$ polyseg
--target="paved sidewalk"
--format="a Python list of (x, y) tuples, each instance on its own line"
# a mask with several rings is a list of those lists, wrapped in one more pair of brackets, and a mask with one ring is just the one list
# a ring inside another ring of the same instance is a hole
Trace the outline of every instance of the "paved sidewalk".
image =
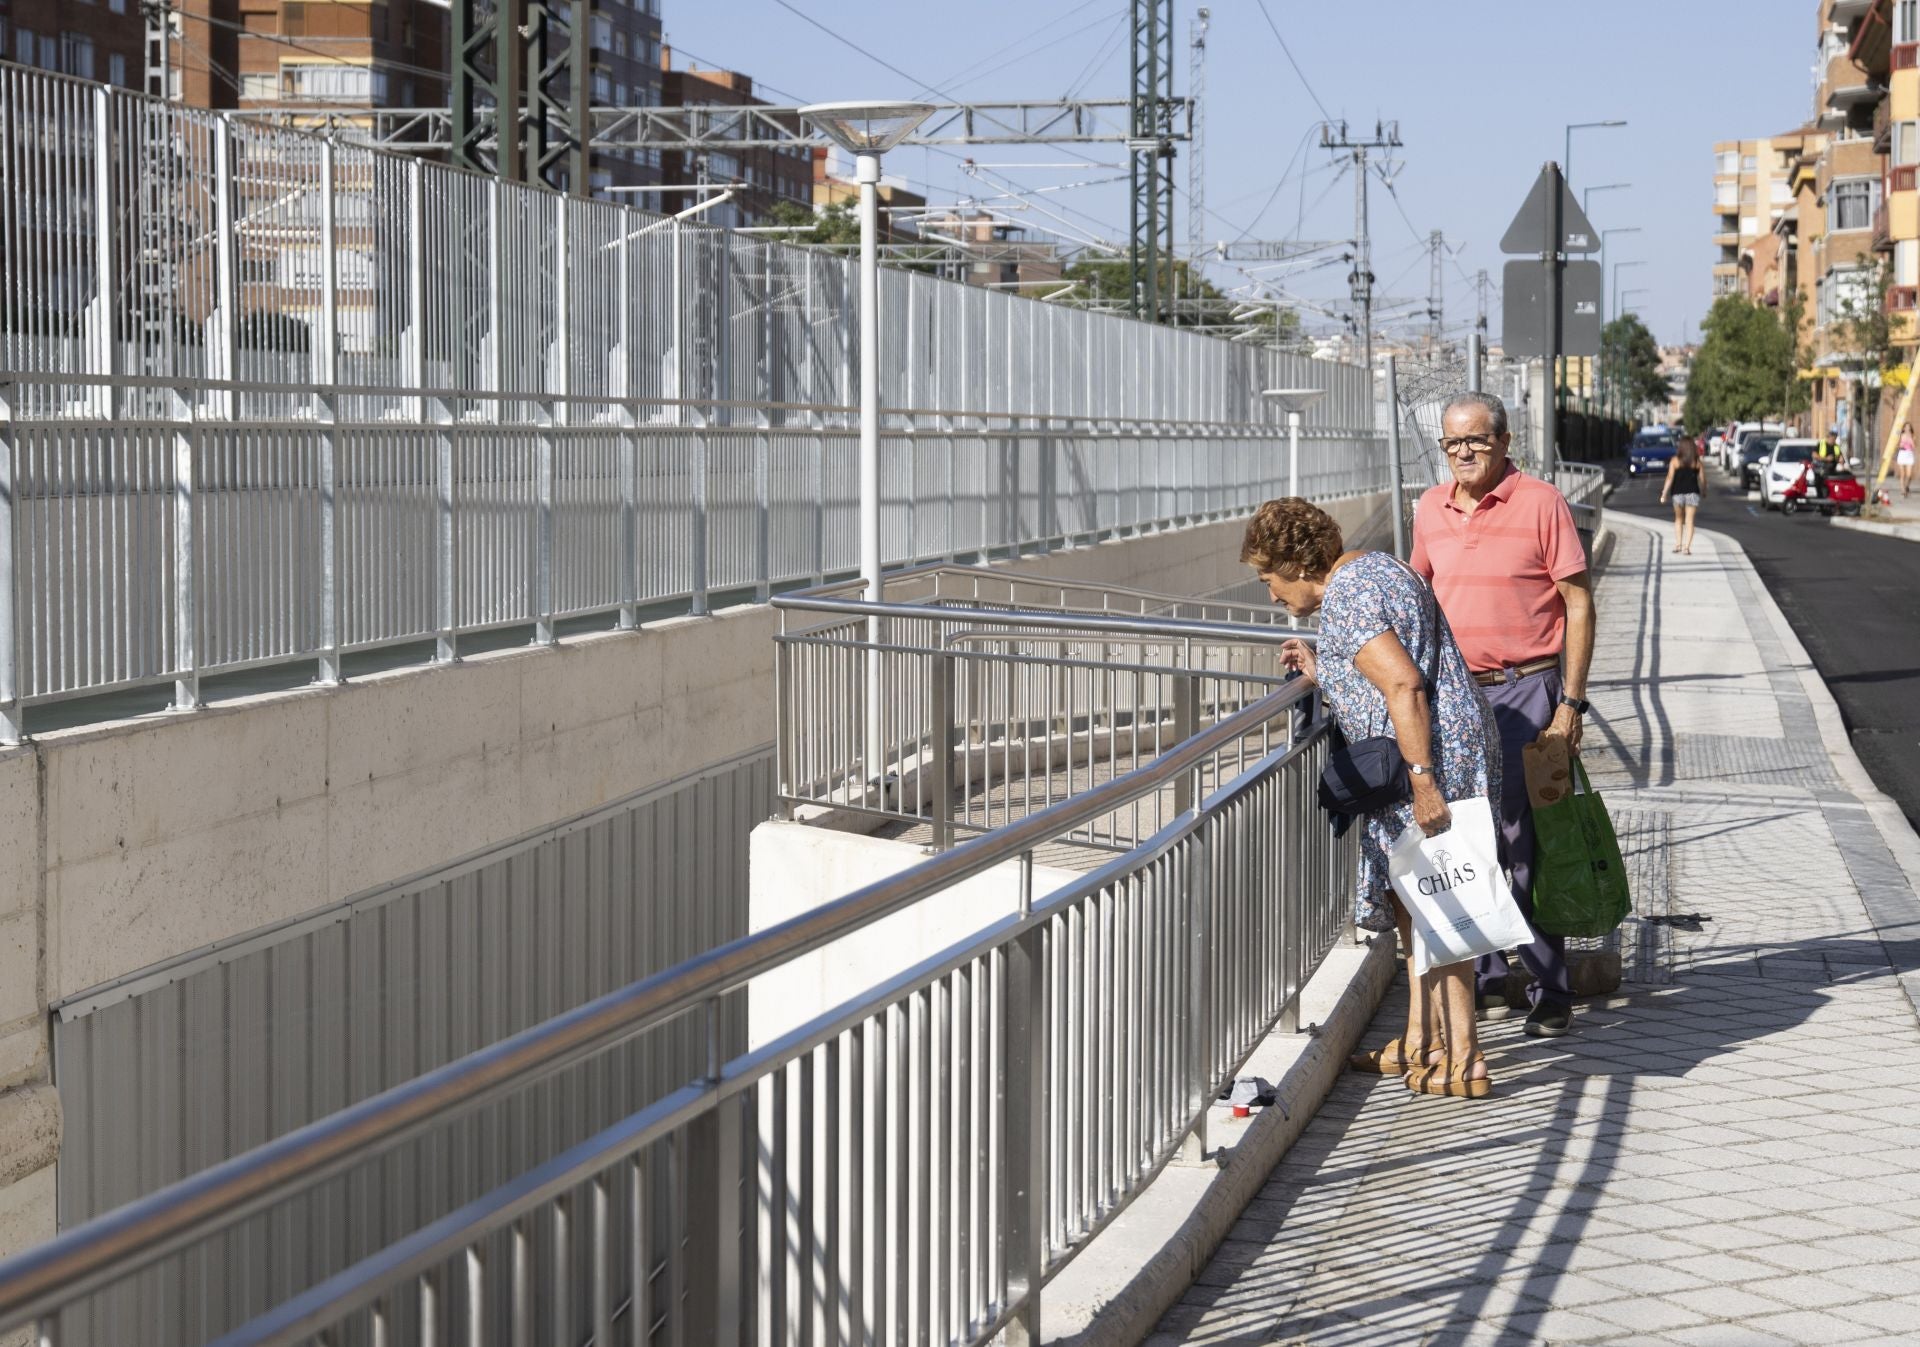
[[(1920, 1343), (1920, 1027), (1911, 995), (1920, 935), (1920, 842), (1854, 761), (1833, 703), (1742, 553), (1715, 534), (1701, 534), (1690, 558), (1671, 555), (1662, 528), (1613, 515), (1614, 551), (1603, 581), (1587, 760), (1616, 817), (1631, 820), (1638, 909), (1708, 916), (1697, 933), (1679, 929), (1617, 997), (1580, 1006), (1573, 1035), (1556, 1042), (1525, 1039), (1518, 1018), (1483, 1027), (1497, 1097), (1484, 1103), (1412, 1097), (1400, 1083), (1347, 1074), (1151, 1343), (1363, 1345), (1573, 1343), (1722, 1345)], [(1404, 982), (1376, 1017), (1367, 1041), (1382, 1042), (1404, 1022)]]

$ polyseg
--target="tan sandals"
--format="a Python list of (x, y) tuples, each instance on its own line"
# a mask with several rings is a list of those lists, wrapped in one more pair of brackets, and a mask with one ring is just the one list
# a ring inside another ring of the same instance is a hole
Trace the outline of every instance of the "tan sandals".
[(1484, 1062), (1483, 1055), (1478, 1050), (1463, 1060), (1446, 1059), (1436, 1064), (1413, 1068), (1406, 1073), (1407, 1088), (1413, 1092), (1442, 1097), (1477, 1099), (1488, 1097), (1493, 1089), (1491, 1079), (1485, 1076), (1470, 1078), (1468, 1074), (1474, 1066)]
[(1349, 1057), (1349, 1069), (1358, 1073), (1385, 1076), (1404, 1075), (1417, 1063), (1407, 1057), (1403, 1039), (1395, 1038), (1380, 1048), (1356, 1052)]

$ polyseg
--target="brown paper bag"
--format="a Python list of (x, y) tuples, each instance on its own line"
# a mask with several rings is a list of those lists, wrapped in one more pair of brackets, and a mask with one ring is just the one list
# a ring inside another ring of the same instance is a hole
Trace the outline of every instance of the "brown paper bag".
[(1558, 735), (1523, 746), (1523, 762), (1530, 802), (1536, 808), (1553, 804), (1565, 798), (1572, 788), (1568, 747), (1566, 739)]

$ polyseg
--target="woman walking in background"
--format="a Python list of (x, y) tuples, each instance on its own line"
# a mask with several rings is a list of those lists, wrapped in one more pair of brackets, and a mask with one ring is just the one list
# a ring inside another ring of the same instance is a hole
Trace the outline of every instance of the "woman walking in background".
[[(1387, 853), (1394, 839), (1415, 825), (1431, 836), (1450, 827), (1449, 803), (1477, 795), (1496, 802), (1500, 796), (1500, 744), (1488, 707), (1423, 580), (1389, 553), (1344, 551), (1341, 531), (1332, 517), (1302, 498), (1289, 497), (1262, 504), (1247, 527), (1240, 559), (1253, 567), (1272, 598), (1299, 617), (1321, 613), (1317, 649), (1293, 639), (1281, 647), (1282, 662), (1319, 685), (1349, 741), (1392, 734), (1409, 768), (1411, 799), (1362, 816), (1355, 921), (1363, 929), (1381, 932), (1399, 927), (1402, 951), (1411, 951), (1411, 918), (1391, 889)], [(1409, 1090), (1435, 1095), (1481, 1099), (1492, 1087), (1477, 1041), (1473, 964), (1464, 961), (1431, 969), (1411, 985), (1408, 1020), (1404, 1036), (1349, 1060), (1355, 1071), (1405, 1076)]]
[(1687, 436), (1679, 440), (1660, 497), (1661, 504), (1671, 499), (1674, 509), (1675, 535), (1674, 553), (1690, 554), (1695, 528), (1695, 519), (1701, 500), (1700, 454), (1697, 440)]
[(1903, 497), (1909, 496), (1915, 465), (1915, 445), (1912, 424), (1908, 423), (1903, 428), (1897, 445), (1896, 458), (1896, 471), (1901, 484)]

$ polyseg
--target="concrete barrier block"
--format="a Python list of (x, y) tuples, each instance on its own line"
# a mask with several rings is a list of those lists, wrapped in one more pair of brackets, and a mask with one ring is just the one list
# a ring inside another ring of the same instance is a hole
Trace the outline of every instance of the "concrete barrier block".
[(29, 747), (0, 752), (0, 916), (37, 909), (42, 895), (43, 836), (38, 755)]
[(604, 635), (556, 647), (540, 658), (520, 662), (520, 736), (524, 742), (586, 726), (635, 721), (642, 713), (661, 706), (662, 642), (643, 631)]
[(41, 952), (38, 913), (29, 910), (0, 917), (0, 1025), (35, 1015), (41, 1011), (39, 966)]
[(745, 606), (722, 610), (707, 618), (661, 624), (659, 631), (670, 638), (662, 645), (661, 696), (664, 702), (677, 705), (685, 695), (698, 695), (710, 685), (753, 679), (766, 679), (770, 691), (774, 659), (774, 638), (778, 630), (778, 617), (770, 607)]
[(314, 902), (332, 901), (459, 857), (531, 830), (553, 818), (525, 818), (521, 812), (521, 749), (510, 736), (518, 720), (507, 724), (509, 735), (456, 757), (424, 759), (410, 770), (390, 772), (367, 780), (336, 781), (329, 800), (324, 856), (329, 893)]
[(52, 1002), (162, 960), (315, 908), (335, 896), (327, 885), (326, 801), (317, 800), (296, 806), (263, 811), (111, 854), (49, 869), (47, 998)]
[(666, 711), (655, 705), (595, 723), (564, 728), (556, 733), (528, 737), (519, 753), (519, 815), (523, 820), (553, 821), (584, 812), (679, 773), (660, 770), (660, 750)]
[(320, 695), (304, 694), (258, 699), (188, 715), (164, 717), (109, 731), (55, 732), (38, 740), (48, 779), (50, 863), (65, 863), (109, 855), (194, 832), (235, 817), (293, 804), (325, 793), (327, 703)]
[(49, 1046), (47, 1015), (37, 1010), (33, 1015), (12, 1025), (0, 1029), (0, 1091), (22, 1084), (44, 1082), (48, 1076)]
[(521, 667), (551, 652), (515, 651), (478, 657), (429, 670), (416, 670), (357, 681), (336, 692), (329, 718), (326, 751), (331, 787), (336, 790), (351, 784), (405, 775), (431, 765), (471, 759), (512, 744), (520, 733)]

